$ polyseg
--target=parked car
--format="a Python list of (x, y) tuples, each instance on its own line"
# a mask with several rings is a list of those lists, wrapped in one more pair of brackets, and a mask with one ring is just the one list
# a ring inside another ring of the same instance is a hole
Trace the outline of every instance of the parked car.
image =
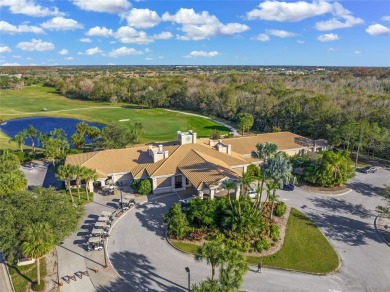
[(375, 173), (377, 170), (377, 168), (373, 166), (367, 166), (363, 168), (362, 167), (361, 172), (368, 174), (366, 173)]
[(285, 191), (293, 191), (295, 188), (296, 187), (292, 184), (284, 184), (282, 189)]
[(192, 200), (196, 198), (195, 196), (185, 199), (182, 199), (178, 201), (181, 205), (181, 207), (182, 211), (186, 211), (188, 206), (188, 203)]
[(247, 191), (247, 195), (251, 198), (255, 198), (257, 193), (256, 190), (250, 189)]

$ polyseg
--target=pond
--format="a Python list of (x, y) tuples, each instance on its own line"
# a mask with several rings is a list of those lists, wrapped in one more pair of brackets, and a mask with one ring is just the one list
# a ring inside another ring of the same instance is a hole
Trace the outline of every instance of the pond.
[[(82, 120), (68, 118), (48, 117), (30, 117), (26, 118), (11, 120), (5, 122), (0, 125), (0, 130), (12, 138), (19, 132), (27, 128), (31, 125), (43, 133), (48, 133), (57, 128), (62, 128), (66, 133), (68, 137), (70, 144), (70, 138), (75, 132), (77, 123), (82, 122)], [(85, 121), (88, 125), (97, 127), (101, 129), (106, 125), (102, 124), (94, 123)], [(31, 146), (31, 139), (27, 138), (26, 141), (26, 145)], [(90, 143), (90, 139), (86, 139), (86, 143)]]

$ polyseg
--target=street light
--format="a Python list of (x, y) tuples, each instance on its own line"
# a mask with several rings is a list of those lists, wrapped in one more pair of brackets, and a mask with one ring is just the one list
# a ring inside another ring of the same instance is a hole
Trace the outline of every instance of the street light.
[(185, 267), (185, 270), (188, 274), (188, 291), (191, 291), (190, 286), (190, 268), (189, 267)]
[(120, 203), (122, 211), (123, 214), (123, 201), (122, 190), (120, 191), (121, 199), (121, 205)]
[(103, 268), (107, 268), (107, 262), (106, 247), (106, 242), (105, 244), (106, 239), (104, 237), (103, 239), (103, 243), (104, 259), (104, 264)]

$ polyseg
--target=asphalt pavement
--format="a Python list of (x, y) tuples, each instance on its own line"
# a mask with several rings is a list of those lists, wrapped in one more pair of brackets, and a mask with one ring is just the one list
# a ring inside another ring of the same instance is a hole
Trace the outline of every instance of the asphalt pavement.
[[(308, 192), (298, 188), (292, 192), (278, 191), (279, 198), (291, 206), (307, 214), (317, 225), (337, 251), (341, 259), (341, 270), (331, 275), (321, 276), (264, 268), (261, 274), (255, 273), (254, 267), (248, 272), (241, 288), (247, 291), (352, 291), (390, 291), (390, 249), (383, 241), (376, 231), (374, 224), (376, 216), (375, 207), (384, 203), (377, 194), (390, 179), (390, 170), (380, 168), (376, 174), (358, 174), (348, 186), (353, 190), (345, 195), (332, 196)], [(174, 194), (141, 205), (131, 211), (115, 225), (108, 242), (108, 252), (112, 264), (121, 277), (107, 285), (100, 285), (97, 291), (185, 291), (187, 287), (187, 274), (184, 267), (189, 267), (191, 271), (191, 282), (202, 281), (211, 275), (211, 268), (204, 263), (195, 263), (193, 256), (181, 253), (171, 247), (164, 238), (165, 228), (161, 217), (179, 197)]]

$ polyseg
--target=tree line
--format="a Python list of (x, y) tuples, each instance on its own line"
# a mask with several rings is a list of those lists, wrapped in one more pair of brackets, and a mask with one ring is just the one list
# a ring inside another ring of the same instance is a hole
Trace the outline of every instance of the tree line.
[(126, 102), (149, 108), (161, 107), (188, 110), (237, 122), (240, 114), (249, 112), (253, 117), (252, 131), (264, 132), (289, 131), (315, 139), (326, 138), (335, 146), (344, 147), (347, 151), (356, 150), (359, 143), (363, 153), (386, 158), (390, 158), (390, 80), (387, 74), (377, 74), (361, 71), (350, 73), (338, 71), (326, 74), (314, 75), (258, 74), (241, 73), (208, 75), (170, 76), (135, 78), (125, 78), (121, 76), (106, 75), (88, 76), (76, 75), (64, 77), (58, 76), (46, 79), (44, 85), (54, 87), (66, 97), (106, 102)]

